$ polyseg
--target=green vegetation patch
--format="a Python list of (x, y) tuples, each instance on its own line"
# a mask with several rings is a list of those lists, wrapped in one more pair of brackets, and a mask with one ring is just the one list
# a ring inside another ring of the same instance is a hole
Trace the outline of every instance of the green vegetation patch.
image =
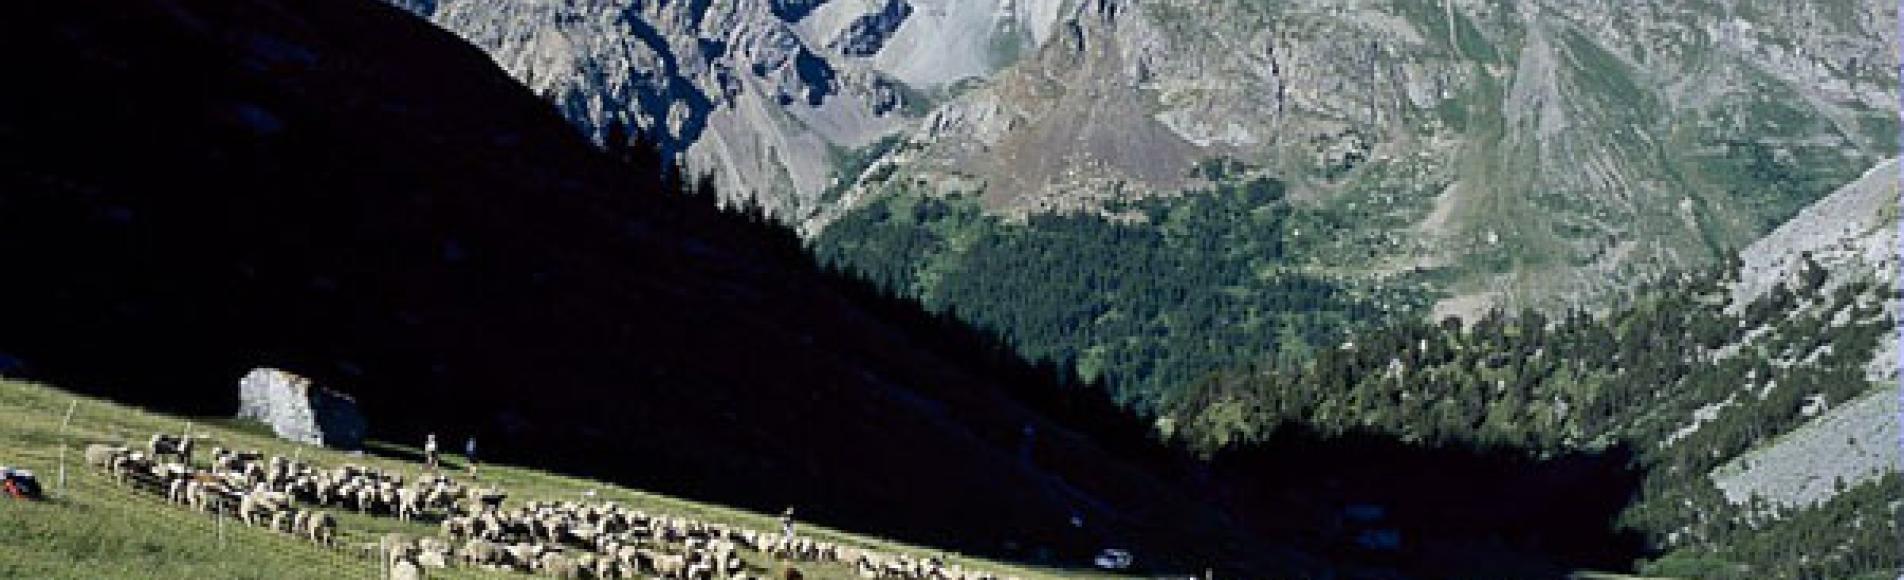
[[(1033, 215), (1018, 224), (985, 214), (972, 199), (890, 194), (831, 225), (813, 244), (823, 260), (856, 272), (893, 291), (921, 299), (930, 309), (948, 311), (999, 334), (1030, 359), (1056, 361), (1090, 379), (1107, 379), (1120, 401), (1147, 408), (1164, 392), (1218, 369), (1253, 363), (1267, 357), (1299, 357), (1315, 346), (1338, 343), (1348, 330), (1425, 307), (1423, 293), (1315, 274), (1293, 266), (1294, 224), (1334, 216), (1306, 217), (1284, 199), (1283, 185), (1269, 178), (1228, 179), (1210, 189), (1174, 198), (1115, 204), (1108, 212), (1142, 219), (1111, 219), (1095, 214)], [(1206, 177), (1234, 177), (1237, 167), (1206, 164), (1197, 170)]]
[(1265, 441), (1286, 425), (1338, 435), (1364, 429), (1426, 444), (1526, 449), (1540, 455), (1619, 448), (1629, 450), (1642, 477), (1639, 491), (1614, 524), (1641, 535), (1663, 555), (1644, 569), (1651, 574), (1708, 578), (1851, 578), (1880, 573), (1895, 577), (1904, 559), (1894, 548), (1900, 540), (1900, 479), (1894, 474), (1853, 486), (1818, 507), (1797, 510), (1729, 503), (1707, 475), (1807, 424), (1811, 404), (1834, 408), (1874, 391), (1863, 369), (1895, 322), (1874, 304), (1895, 290), (1865, 278), (1826, 291), (1823, 274), (1803, 276), (1746, 304), (1731, 304), (1728, 275), (1686, 275), (1638, 292), (1625, 305), (1600, 316), (1576, 311), (1554, 320), (1530, 310), (1511, 317), (1496, 311), (1471, 324), (1407, 321), (1359, 334), (1347, 345), (1320, 351), (1310, 362), (1213, 375), (1164, 402), (1161, 414), (1173, 437), (1209, 453)]

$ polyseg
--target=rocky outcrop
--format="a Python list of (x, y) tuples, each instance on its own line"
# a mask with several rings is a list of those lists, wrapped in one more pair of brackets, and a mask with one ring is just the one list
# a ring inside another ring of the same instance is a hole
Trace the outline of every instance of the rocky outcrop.
[(260, 422), (268, 426), (281, 438), (302, 443), (345, 449), (361, 449), (368, 425), (351, 397), (335, 391), (314, 386), (309, 379), (281, 370), (260, 367), (251, 371), (240, 380), (240, 407), (236, 417)]
[(775, 214), (800, 219), (829, 204), (842, 176), (836, 174), (840, 158), (906, 128), (928, 106), (928, 96), (950, 82), (987, 75), (1010, 61), (1020, 46), (1030, 46), (1048, 26), (1058, 0), (951, 2), (927, 0), (740, 0), (719, 2), (550, 0), (390, 0), (427, 17), (486, 51), (510, 74), (557, 105), (565, 115), (599, 141), (615, 123), (639, 128), (698, 171), (712, 172), (725, 196), (755, 199)]
[(912, 5), (903, 0), (887, 0), (878, 11), (858, 16), (841, 33), (828, 43), (828, 47), (845, 57), (866, 57), (876, 55), (885, 43), (913, 12)]
[[(1900, 450), (1900, 402), (1904, 389), (1899, 382), (1899, 335), (1894, 332), (1883, 333), (1865, 371), (1875, 387), (1864, 397), (1830, 408), (1809, 405), (1807, 414), (1817, 415), (1801, 427), (1766, 446), (1715, 469), (1710, 477), (1731, 503), (1744, 504), (1756, 498), (1780, 508), (1800, 508), (1818, 504), (1842, 491), (1887, 473), (1904, 472), (1904, 450)], [(1801, 211), (1799, 215), (1741, 252), (1739, 279), (1732, 287), (1734, 304), (1747, 304), (1779, 286), (1796, 287), (1807, 270), (1817, 268), (1823, 272), (1818, 291), (1827, 295), (1853, 281), (1875, 281), (1883, 284), (1876, 293), (1892, 321), (1900, 320), (1901, 302), (1897, 291), (1899, 264), (1899, 230), (1900, 160), (1894, 157), (1867, 172), (1863, 177)], [(1818, 311), (1817, 304), (1800, 304), (1789, 315), (1820, 317), (1835, 325), (1839, 318)]]
[[(1900, 264), (1899, 233), (1900, 160), (1895, 157), (1867, 171), (1863, 177), (1801, 211), (1799, 215), (1740, 252), (1740, 280), (1733, 286), (1734, 304), (1746, 304), (1781, 284), (1795, 286), (1806, 268), (1821, 268), (1826, 274), (1820, 290), (1828, 293), (1847, 283), (1868, 278), (1897, 288)], [(1899, 337), (1893, 332), (1883, 336), (1877, 354), (1866, 370), (1873, 381), (1895, 385), (1899, 378)], [(1893, 320), (1904, 319), (1904, 309), (1894, 291), (1883, 307)]]
[(1888, 473), (1904, 473), (1904, 450), (1900, 450), (1900, 395), (1904, 395), (1893, 383), (1891, 388), (1878, 389), (1810, 421), (1773, 444), (1740, 457), (1713, 471), (1712, 481), (1732, 504), (1748, 504), (1755, 498), (1780, 508), (1803, 508), (1819, 504), (1844, 490)]

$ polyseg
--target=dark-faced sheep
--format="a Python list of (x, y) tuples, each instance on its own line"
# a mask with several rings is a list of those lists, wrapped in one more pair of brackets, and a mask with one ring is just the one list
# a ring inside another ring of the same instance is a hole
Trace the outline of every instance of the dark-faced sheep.
[(282, 533), (292, 533), (296, 531), (295, 523), (298, 515), (298, 511), (287, 507), (286, 508), (273, 512), (270, 517), (269, 524), (269, 529)]
[(154, 458), (174, 457), (181, 463), (190, 464), (194, 445), (191, 436), (181, 436), (177, 437), (161, 434), (156, 434), (149, 440), (148, 449)]
[(325, 511), (314, 512), (306, 519), (305, 532), (308, 539), (317, 544), (328, 547), (336, 545), (337, 523), (334, 517)]
[(441, 535), (451, 540), (460, 541), (468, 538), (472, 535), (470, 529), (473, 519), (465, 516), (450, 516), (442, 520), (439, 525)]
[(535, 545), (526, 543), (517, 543), (507, 546), (504, 550), (509, 559), (509, 565), (519, 571), (528, 572), (537, 564), (542, 551)]

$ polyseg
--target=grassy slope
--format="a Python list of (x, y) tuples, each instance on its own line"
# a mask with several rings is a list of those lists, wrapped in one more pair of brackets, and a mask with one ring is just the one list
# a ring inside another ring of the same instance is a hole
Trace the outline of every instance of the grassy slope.
[[(158, 431), (178, 433), (190, 419), (153, 413), (98, 399), (76, 396), (48, 386), (0, 380), (0, 464), (34, 471), (53, 496), (57, 478), (61, 443), (67, 443), (67, 492), (44, 503), (23, 503), (0, 500), (0, 578), (95, 578), (118, 577), (211, 578), (375, 578), (378, 571), (372, 561), (355, 556), (353, 545), (372, 541), (381, 533), (434, 534), (434, 526), (328, 510), (340, 517), (340, 549), (331, 551), (282, 535), (226, 522), (224, 543), (219, 542), (216, 520), (161, 501), (157, 496), (118, 486), (82, 462), (83, 446), (93, 442), (141, 441)], [(645, 510), (767, 530), (778, 528), (775, 516), (702, 504), (518, 466), (490, 465), (481, 470), (483, 480), (509, 489), (512, 502), (533, 499), (583, 499), (582, 492), (595, 490), (598, 498)], [(412, 474), (420, 472), (419, 464), (400, 458), (414, 455), (414, 450), (377, 444), (378, 454), (364, 457), (279, 440), (254, 427), (221, 420), (194, 422), (192, 433), (211, 436), (209, 444), (289, 456), (296, 454), (325, 466), (354, 462)], [(895, 553), (936, 554), (940, 552), (803, 524), (803, 535)], [(1025, 578), (1078, 577), (1078, 572), (1023, 568), (951, 555), (959, 563)], [(800, 565), (808, 577), (852, 578), (845, 567)], [(464, 570), (432, 577), (507, 577), (511, 575)], [(79, 402), (68, 430), (61, 436), (61, 418), (74, 400)], [(771, 563), (753, 558), (749, 563), (763, 569)]]

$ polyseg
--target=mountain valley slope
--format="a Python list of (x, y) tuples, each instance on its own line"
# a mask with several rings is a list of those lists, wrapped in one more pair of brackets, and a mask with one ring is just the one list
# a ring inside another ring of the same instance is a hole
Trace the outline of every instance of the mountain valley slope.
[(235, 407), (235, 380), (253, 366), (283, 367), (355, 395), (382, 440), (415, 441), (427, 432), (476, 433), (491, 456), (761, 511), (799, 505), (803, 519), (957, 549), (1075, 564), (1105, 545), (1127, 545), (1168, 560), (1301, 567), (1303, 557), (1229, 533), (1215, 509), (1098, 432), (1056, 418), (1048, 381), (931, 346), (947, 338), (895, 320), (854, 296), (854, 284), (816, 268), (793, 237), (675, 190), (660, 168), (618, 164), (473, 47), (403, 11), (372, 1), (89, 1), (35, 4), (23, 15), (36, 25), (4, 39), (20, 72), (49, 82), (0, 94), (0, 146), (20, 153), (0, 160), (0, 242), (8, 266), (0, 349), (8, 372), (131, 403), (188, 414), (229, 414)]

